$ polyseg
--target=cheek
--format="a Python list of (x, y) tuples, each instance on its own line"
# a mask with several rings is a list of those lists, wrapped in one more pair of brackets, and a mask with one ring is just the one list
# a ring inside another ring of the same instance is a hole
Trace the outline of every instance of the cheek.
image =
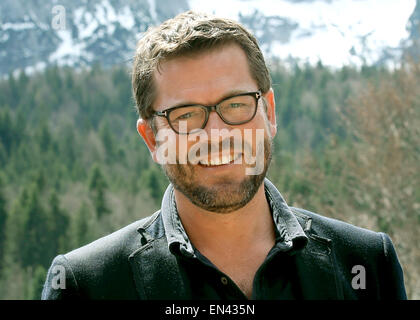
[(256, 140), (260, 139), (261, 141), (261, 137), (267, 137), (271, 139), (272, 137), (270, 127), (271, 129), (271, 124), (268, 118), (264, 107), (260, 108), (259, 108), (257, 113), (254, 118), (252, 122), (251, 121), (252, 126), (248, 126), (248, 128), (252, 130), (252, 136), (253, 148), (255, 148), (255, 144)]
[(267, 113), (263, 110), (261, 110), (259, 116), (259, 128), (265, 129), (264, 130), (266, 135), (271, 139), (272, 137), (271, 126), (272, 128), (271, 123), (268, 118)]
[(170, 129), (169, 123), (167, 122), (165, 118), (159, 117), (155, 117), (154, 121), (154, 125), (156, 132), (163, 129), (165, 130)]

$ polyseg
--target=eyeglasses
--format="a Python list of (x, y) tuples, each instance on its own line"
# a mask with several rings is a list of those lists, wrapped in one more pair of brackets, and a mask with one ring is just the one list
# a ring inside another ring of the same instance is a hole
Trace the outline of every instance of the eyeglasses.
[(245, 124), (253, 119), (257, 111), (258, 101), (261, 97), (261, 91), (254, 92), (249, 92), (236, 95), (226, 98), (217, 104), (212, 106), (196, 105), (186, 105), (169, 108), (163, 111), (156, 111), (152, 116), (160, 116), (166, 118), (171, 128), (178, 134), (190, 134), (205, 128), (211, 111), (215, 111), (226, 124), (235, 125)]

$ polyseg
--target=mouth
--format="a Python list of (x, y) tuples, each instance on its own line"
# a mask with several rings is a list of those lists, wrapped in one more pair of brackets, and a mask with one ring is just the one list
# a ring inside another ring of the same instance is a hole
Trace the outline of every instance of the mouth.
[(239, 159), (242, 155), (243, 154), (239, 153), (235, 155), (232, 155), (232, 154), (219, 157), (210, 157), (210, 160), (206, 159), (203, 159), (199, 161), (199, 165), (203, 166), (204, 167), (213, 167), (226, 165), (234, 163), (235, 161)]

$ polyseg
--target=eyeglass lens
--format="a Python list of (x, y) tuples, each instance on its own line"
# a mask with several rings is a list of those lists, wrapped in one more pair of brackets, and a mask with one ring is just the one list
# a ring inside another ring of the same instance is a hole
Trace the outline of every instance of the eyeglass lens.
[[(223, 120), (229, 124), (240, 124), (250, 120), (254, 116), (256, 105), (256, 100), (254, 96), (248, 95), (243, 95), (230, 98), (223, 101), (218, 105), (220, 114)], [(174, 130), (180, 133), (189, 133), (195, 130), (202, 128), (206, 120), (206, 114), (207, 112), (206, 107), (199, 105), (184, 107), (172, 110), (167, 118)]]

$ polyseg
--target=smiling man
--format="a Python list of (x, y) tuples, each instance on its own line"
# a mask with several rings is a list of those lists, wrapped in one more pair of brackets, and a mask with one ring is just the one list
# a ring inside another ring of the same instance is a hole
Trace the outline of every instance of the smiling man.
[(83, 247), (55, 258), (48, 274), (43, 293), (43, 299), (344, 299), (406, 299), (402, 270), (392, 243), (388, 235), (359, 228), (300, 209), (289, 207), (277, 189), (265, 176), (270, 163), (272, 141), (276, 134), (275, 100), (268, 71), (256, 40), (248, 31), (234, 21), (191, 12), (186, 12), (147, 32), (137, 45), (132, 76), (133, 89), (140, 117), (137, 123), (137, 130), (147, 145), (154, 161), (160, 164), (171, 182), (163, 198), (161, 210), (148, 217)]

